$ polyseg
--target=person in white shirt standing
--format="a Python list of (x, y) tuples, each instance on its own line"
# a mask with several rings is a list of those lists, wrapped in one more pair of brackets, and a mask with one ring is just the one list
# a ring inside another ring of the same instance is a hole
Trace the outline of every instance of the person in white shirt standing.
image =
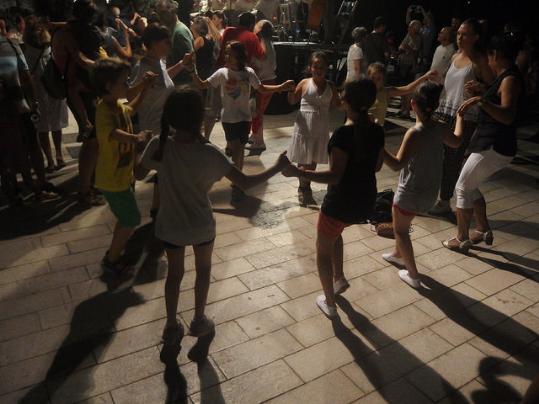
[(456, 50), (453, 38), (453, 33), (451, 27), (445, 27), (440, 30), (437, 38), (440, 44), (436, 49), (433, 57), (430, 70), (438, 72), (434, 80), (440, 84), (443, 84), (445, 79), (445, 75), (451, 63), (453, 55), (455, 54)]
[(364, 76), (365, 76), (367, 68), (367, 62), (363, 52), (363, 43), (368, 34), (366, 27), (355, 27), (351, 34), (354, 42), (349, 48), (347, 56), (347, 71), (346, 82), (358, 80)]

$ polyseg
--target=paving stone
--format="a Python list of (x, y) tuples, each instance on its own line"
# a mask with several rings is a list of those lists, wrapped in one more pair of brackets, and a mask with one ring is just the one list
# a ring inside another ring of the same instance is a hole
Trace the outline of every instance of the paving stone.
[(448, 266), (435, 270), (429, 272), (428, 276), (444, 286), (450, 287), (462, 282), (470, 278), (471, 276), (468, 272), (456, 265), (449, 264)]
[(294, 323), (294, 321), (283, 309), (278, 306), (275, 306), (249, 315), (238, 319), (236, 321), (244, 331), (250, 338), (255, 338), (282, 328)]
[[(521, 295), (520, 295), (513, 291), (509, 290), (504, 290), (482, 301), (482, 303), (492, 309), (508, 316), (512, 316), (521, 311), (522, 311), (533, 304), (533, 302)], [(469, 309), (472, 310), (474, 306)]]
[(223, 262), (212, 266), (212, 275), (218, 280), (227, 278), (249, 272), (255, 269), (245, 258), (239, 258), (232, 260)]
[(300, 350), (302, 346), (285, 330), (280, 330), (218, 352), (212, 355), (213, 358), (227, 378), (231, 378), (269, 363)]
[(34, 313), (29, 314), (0, 321), (0, 342), (12, 339), (36, 332), (41, 330), (39, 321), (39, 317)]
[(388, 403), (411, 404), (415, 404), (432, 403), (423, 394), (407, 381), (403, 379), (400, 379), (379, 390), (373, 392), (354, 402), (354, 404), (371, 404)]
[(230, 246), (220, 248), (216, 248), (214, 251), (216, 255), (224, 261), (228, 261), (237, 258), (243, 257), (254, 254), (275, 248), (275, 245), (268, 240), (264, 238), (247, 241), (237, 244)]
[(112, 235), (110, 234), (100, 236), (71, 242), (67, 242), (67, 246), (71, 253), (77, 253), (86, 251), (96, 249), (103, 247), (109, 247), (111, 243), (112, 239)]
[(62, 244), (54, 246), (42, 248), (34, 248), (30, 246), (28, 249), (5, 249), (5, 247), (0, 255), (0, 269), (2, 268), (15, 267), (57, 257), (56, 259), (61, 259), (62, 256), (66, 256), (69, 252), (66, 246)]
[(10, 318), (30, 313), (36, 312), (36, 311), (50, 307), (58, 306), (64, 303), (64, 294), (58, 290), (51, 290), (27, 296), (23, 298), (1, 301), (0, 304), (0, 320), (3, 319)]
[(343, 261), (346, 261), (372, 253), (375, 251), (368, 247), (360, 241), (356, 241), (345, 244), (343, 247)]
[(537, 281), (530, 279), (526, 279), (512, 286), (510, 289), (525, 297), (535, 303), (539, 301), (539, 284)]
[(80, 402), (80, 404), (114, 404), (114, 402), (110, 393), (105, 393)]
[(71, 242), (79, 240), (88, 239), (109, 234), (110, 232), (109, 228), (105, 225), (103, 224), (95, 226), (77, 230), (67, 231), (41, 237), (42, 243), (44, 247)]
[(294, 388), (301, 384), (301, 381), (287, 365), (281, 360), (280, 360), (225, 382), (215, 387), (207, 389), (191, 397), (194, 403), (221, 403), (225, 402), (230, 403), (258, 403), (268, 400)]
[(361, 257), (344, 262), (343, 268), (345, 275), (348, 279), (352, 279), (378, 270), (384, 267), (385, 265), (381, 263), (367, 255)]
[(485, 272), (466, 281), (467, 284), (473, 287), (486, 295), (492, 295), (517, 283), (525, 279), (523, 276), (513, 273), (496, 269), (494, 269), (487, 272)]
[(375, 236), (364, 238), (360, 241), (368, 247), (374, 251), (379, 251), (384, 250), (390, 248), (394, 248), (395, 244), (395, 240), (390, 239), (378, 236)]
[(107, 284), (97, 279), (90, 279), (85, 281), (69, 285), (68, 289), (71, 296), (72, 300), (77, 301), (85, 300), (93, 297), (108, 290)]
[(31, 278), (37, 276), (43, 275), (49, 272), (48, 261), (44, 260), (45, 261), (41, 261), (33, 263), (9, 268), (10, 269), (4, 269), (0, 271), (0, 285), (8, 284), (25, 279)]
[[(270, 241), (278, 247), (286, 246), (291, 245), (309, 240), (309, 237), (300, 231), (298, 230), (294, 230), (289, 232), (281, 233), (266, 237), (270, 240)], [(312, 226), (309, 223), (308, 226)]]
[(321, 287), (320, 280), (318, 276), (313, 273), (305, 275), (281, 282), (278, 285), (285, 293), (293, 299), (320, 289)]
[(83, 281), (88, 279), (88, 275), (84, 267), (77, 268), (72, 268), (66, 271), (57, 272), (46, 274), (45, 275), (24, 280), (17, 283), (17, 295), (21, 296), (33, 294), (47, 290), (60, 288), (60, 287)]
[(0, 395), (0, 402), (4, 404), (15, 404), (19, 403), (23, 399), (29, 399), (31, 396), (31, 402), (33, 402), (45, 404), (49, 404), (48, 395), (45, 387), (42, 387), (34, 389), (30, 388), (26, 388), (4, 395)]
[(363, 281), (367, 278), (363, 277), (349, 280), (350, 287), (341, 295), (350, 301), (355, 301), (364, 297), (378, 292), (378, 289), (370, 284), (370, 282)]
[(451, 251), (445, 248), (439, 248), (439, 249), (420, 256), (416, 258), (417, 262), (432, 270), (438, 269), (457, 262), (465, 257), (465, 256), (456, 252)]
[(282, 222), (275, 226), (267, 228), (263, 227), (252, 227), (242, 230), (237, 231), (236, 234), (243, 240), (253, 240), (258, 238), (271, 236), (276, 235), (282, 233), (289, 232), (295, 229), (306, 226), (310, 226), (310, 223), (306, 221), (300, 217), (293, 217), (295, 218), (288, 219)]
[(363, 395), (363, 392), (348, 379), (341, 371), (337, 370), (305, 384), (274, 399), (268, 402), (272, 404), (305, 403), (318, 404), (332, 403), (336, 404), (343, 403), (348, 403), (355, 399)]
[(75, 254), (67, 255), (61, 257), (53, 258), (49, 260), (51, 271), (60, 271), (76, 267), (84, 266), (97, 263), (101, 261), (107, 249), (108, 248), (100, 248), (98, 249), (92, 250)]
[[(353, 361), (355, 355), (364, 354), (368, 351), (362, 342), (358, 338), (355, 342), (353, 354), (343, 342), (336, 337), (334, 337), (312, 346), (285, 358), (286, 363), (293, 368), (303, 381), (308, 382), (339, 368)], [(364, 352), (359, 352), (360, 348)]]
[(387, 289), (369, 295), (360, 299), (355, 302), (358, 306), (374, 317), (380, 317), (391, 312), (421, 299), (421, 295), (411, 288), (403, 284)]
[[(280, 289), (275, 286), (270, 286), (265, 288), (260, 289), (229, 298), (218, 302), (207, 305), (206, 310), (206, 316), (214, 320), (217, 324), (222, 323), (242, 317), (263, 309), (282, 303), (288, 299), (284, 293)], [(193, 312), (189, 311), (183, 314), (184, 318), (191, 318)]]
[(484, 359), (485, 355), (468, 344), (463, 344), (409, 374), (406, 378), (429, 397), (434, 400), (440, 400), (449, 394), (452, 389), (458, 389), (475, 378), (480, 362)]
[(474, 403), (494, 403), (499, 402), (500, 397), (493, 392), (488, 390), (487, 388), (476, 380), (475, 379), (439, 402), (441, 404), (456, 404), (463, 403), (461, 404)]
[(217, 235), (214, 241), (214, 248), (219, 248), (229, 246), (243, 241), (237, 234), (233, 232), (228, 232), (230, 233), (226, 233)]
[(317, 296), (323, 292), (321, 290), (292, 300), (290, 300), (280, 305), (291, 317), (293, 317), (296, 321), (300, 321), (313, 316), (319, 314), (320, 310), (317, 306), (315, 301)]
[(476, 258), (468, 257), (454, 263), (458, 266), (462, 268), (472, 275), (478, 275), (491, 269), (494, 267)]
[(294, 259), (303, 257), (311, 254), (315, 252), (314, 246), (308, 246), (303, 243), (300, 245), (294, 245), (275, 248), (270, 250), (247, 256), (246, 259), (257, 269), (263, 268), (277, 264)]

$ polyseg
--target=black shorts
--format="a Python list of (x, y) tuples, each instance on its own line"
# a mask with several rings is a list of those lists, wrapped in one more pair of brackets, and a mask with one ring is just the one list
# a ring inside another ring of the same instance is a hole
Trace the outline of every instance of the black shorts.
[(225, 133), (225, 137), (228, 142), (234, 141), (235, 140), (239, 140), (242, 145), (247, 144), (249, 136), (251, 127), (251, 122), (247, 121), (240, 122), (233, 123), (221, 122)]
[[(165, 249), (176, 249), (183, 248), (186, 246), (179, 246), (168, 242), (163, 240), (161, 240)], [(193, 245), (196, 246), (196, 247), (208, 245), (214, 242), (214, 239), (211, 240), (197, 244)]]

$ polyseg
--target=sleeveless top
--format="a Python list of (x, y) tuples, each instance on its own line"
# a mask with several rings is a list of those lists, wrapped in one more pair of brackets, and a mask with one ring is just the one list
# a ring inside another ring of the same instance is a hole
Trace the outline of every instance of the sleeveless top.
[[(446, 74), (444, 82), (444, 87), (440, 99), (439, 106), (436, 113), (446, 119), (443, 120), (451, 120), (455, 118), (457, 110), (462, 104), (465, 99), (470, 98), (465, 96), (464, 86), (466, 82), (477, 79), (473, 71), (473, 62), (462, 68), (457, 68), (453, 62), (452, 62)], [(475, 105), (466, 112), (464, 117), (466, 121), (476, 122), (478, 118), (478, 110)]]
[(425, 213), (435, 204), (437, 199), (442, 177), (443, 145), (443, 135), (446, 130), (445, 125), (432, 121), (425, 125), (421, 123), (415, 125), (415, 131), (417, 150), (400, 173), (398, 186), (394, 199), (394, 203), (403, 209), (418, 213)]
[(326, 87), (323, 93), (319, 95), (317, 88), (314, 83), (312, 77), (308, 82), (307, 90), (303, 95), (301, 99), (300, 106), (300, 112), (315, 112), (327, 116), (329, 113), (329, 109), (331, 102), (333, 96), (331, 87), (329, 83), (330, 82), (326, 82)]
[[(496, 120), (480, 108), (478, 125), (473, 135), (467, 150), (468, 153), (479, 152), (492, 148), (497, 152), (505, 156), (514, 156), (517, 150), (516, 127), (516, 117), (511, 124), (507, 125)], [(501, 101), (498, 91), (503, 79), (510, 76), (515, 76), (520, 82), (522, 87), (522, 79), (517, 67), (512, 66), (497, 77), (485, 93), (482, 98), (487, 101), (499, 105)], [(519, 108), (517, 106), (517, 113)]]
[(203, 80), (207, 79), (215, 70), (215, 65), (214, 50), (215, 44), (213, 40), (208, 39), (204, 37), (204, 45), (196, 51), (196, 65), (199, 76)]

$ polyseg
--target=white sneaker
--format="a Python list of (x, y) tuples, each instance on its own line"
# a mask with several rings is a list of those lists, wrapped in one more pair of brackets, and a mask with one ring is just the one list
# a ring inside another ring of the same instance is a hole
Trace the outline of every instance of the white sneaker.
[(404, 269), (398, 270), (398, 274), (401, 280), (402, 280), (410, 286), (415, 289), (419, 289), (421, 287), (421, 283), (419, 279), (412, 278), (409, 274), (408, 270)]
[(405, 268), (405, 265), (403, 260), (401, 257), (397, 257), (391, 253), (384, 253), (383, 255), (382, 253), (382, 258), (387, 262), (399, 268)]
[(347, 280), (343, 277), (344, 278), (339, 279), (336, 281), (334, 281), (333, 286), (334, 292), (336, 295), (340, 295), (350, 287), (350, 285)]
[(325, 295), (319, 295), (316, 299), (316, 303), (317, 305), (324, 314), (329, 318), (333, 318), (337, 317), (337, 310), (336, 306), (329, 306), (326, 302), (326, 300)]
[(448, 201), (439, 200), (428, 212), (429, 214), (434, 215), (441, 215), (445, 214), (450, 213), (452, 212), (450, 202)]

